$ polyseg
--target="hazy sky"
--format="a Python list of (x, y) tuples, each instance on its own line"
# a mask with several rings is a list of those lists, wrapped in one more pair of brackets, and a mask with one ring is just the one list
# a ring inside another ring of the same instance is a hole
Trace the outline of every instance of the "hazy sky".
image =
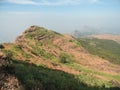
[(80, 30), (82, 27), (87, 26), (91, 27), (96, 28), (103, 31), (106, 30), (114, 31), (115, 32), (120, 31), (120, 0), (0, 0), (0, 42), (10, 42), (14, 40), (16, 36), (17, 36), (21, 33), (27, 28), (32, 25), (36, 25), (41, 26), (57, 31), (61, 33), (70, 33), (75, 30)]

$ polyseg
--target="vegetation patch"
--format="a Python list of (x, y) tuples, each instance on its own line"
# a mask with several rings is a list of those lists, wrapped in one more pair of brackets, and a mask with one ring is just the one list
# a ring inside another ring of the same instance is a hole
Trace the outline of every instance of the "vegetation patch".
[(66, 64), (67, 63), (73, 63), (71, 62), (75, 61), (73, 55), (70, 55), (65, 53), (61, 53), (59, 57), (60, 61), (60, 63)]
[(43, 58), (44, 59), (50, 59), (54, 58), (54, 55), (50, 53), (49, 53), (37, 46), (32, 46), (33, 50), (30, 52), (32, 53)]
[(117, 43), (117, 42), (110, 40), (96, 39), (85, 39), (87, 38), (81, 39), (82, 38), (78, 39), (78, 40), (84, 48), (86, 48), (91, 54), (98, 55), (98, 56), (108, 60), (113, 63), (118, 64), (120, 64), (120, 44)]
[(13, 45), (12, 50), (17, 52), (21, 54), (22, 55), (24, 55), (22, 56), (28, 59), (33, 57), (32, 56), (28, 54), (25, 53), (20, 46), (14, 46)]
[[(93, 79), (87, 79), (90, 77), (77, 76), (67, 73), (57, 70), (53, 70), (46, 67), (39, 66), (33, 65), (35, 64), (30, 64), (26, 62), (19, 61), (13, 60), (13, 65), (9, 67), (12, 67), (12, 70), (14, 70), (14, 72), (9, 72), (15, 75), (20, 81), (23, 86), (24, 86), (26, 90), (38, 90), (36, 89), (45, 90), (117, 90), (117, 88), (113, 88), (107, 87), (103, 84), (104, 85), (98, 86), (99, 85), (94, 86), (87, 84), (83, 83), (83, 80), (88, 80), (86, 81), (90, 80), (94, 82), (95, 79), (91, 78)], [(8, 66), (7, 68), (9, 68)]]
[(0, 50), (1, 51), (7, 55), (5, 56), (12, 57), (13, 57), (13, 52), (11, 50), (7, 50), (4, 49)]

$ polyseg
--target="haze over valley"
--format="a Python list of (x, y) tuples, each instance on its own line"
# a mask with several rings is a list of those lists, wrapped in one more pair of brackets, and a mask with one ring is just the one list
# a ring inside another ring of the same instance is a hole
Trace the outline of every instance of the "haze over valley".
[(120, 1), (118, 0), (73, 0), (48, 0), (0, 0), (0, 28), (1, 26), (0, 35), (0, 42), (13, 42), (16, 37), (24, 31), (24, 29), (32, 25), (36, 25), (48, 28), (57, 32), (62, 33), (66, 33), (70, 34), (74, 31), (76, 30), (84, 32), (85, 31), (106, 33), (110, 33), (119, 34), (120, 32), (120, 24), (119, 26), (120, 20)]

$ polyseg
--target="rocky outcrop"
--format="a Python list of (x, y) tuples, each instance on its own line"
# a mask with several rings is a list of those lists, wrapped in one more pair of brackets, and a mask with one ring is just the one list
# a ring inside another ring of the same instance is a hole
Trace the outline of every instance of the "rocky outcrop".
[(9, 60), (9, 56), (8, 58), (4, 53), (0, 52), (0, 67), (6, 66), (12, 63), (10, 59)]
[(22, 86), (20, 84), (19, 80), (15, 77), (13, 73), (14, 73), (14, 67), (12, 67), (12, 61), (8, 58), (10, 57), (7, 57), (4, 53), (0, 52), (0, 90), (24, 90)]
[(12, 75), (5, 73), (1, 72), (3, 73), (0, 73), (0, 90), (24, 90), (20, 84), (18, 79), (13, 75)]
[(36, 26), (30, 26), (24, 33), (32, 32), (36, 30)]
[(109, 81), (109, 83), (110, 83), (116, 87), (120, 89), (120, 82), (113, 80)]

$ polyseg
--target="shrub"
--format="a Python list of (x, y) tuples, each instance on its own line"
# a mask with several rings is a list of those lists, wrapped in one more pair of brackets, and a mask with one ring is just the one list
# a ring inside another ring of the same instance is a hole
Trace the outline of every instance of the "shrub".
[(1, 43), (0, 45), (0, 49), (3, 49), (4, 47)]
[(61, 53), (59, 57), (60, 58), (60, 62), (64, 64), (67, 63), (71, 63), (74, 59), (72, 55), (69, 55), (65, 53)]
[(13, 52), (9, 50), (2, 50), (6, 55), (7, 57), (11, 58), (13, 56)]

